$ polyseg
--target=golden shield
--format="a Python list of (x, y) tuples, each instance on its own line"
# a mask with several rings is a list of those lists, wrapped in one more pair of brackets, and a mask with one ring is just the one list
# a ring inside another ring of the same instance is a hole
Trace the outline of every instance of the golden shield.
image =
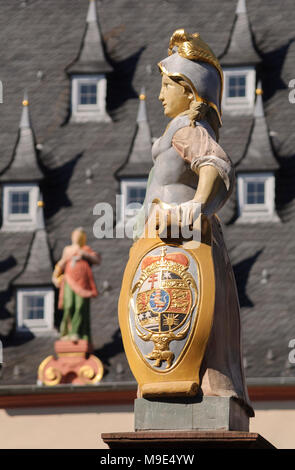
[(203, 217), (201, 242), (194, 249), (191, 244), (158, 238), (141, 238), (132, 246), (123, 279), (119, 302), (119, 320), (125, 352), (131, 369), (139, 385), (140, 395), (145, 397), (170, 396), (188, 396), (197, 394), (199, 383), (199, 372), (212, 326), (215, 300), (215, 280), (212, 250), (211, 223)]

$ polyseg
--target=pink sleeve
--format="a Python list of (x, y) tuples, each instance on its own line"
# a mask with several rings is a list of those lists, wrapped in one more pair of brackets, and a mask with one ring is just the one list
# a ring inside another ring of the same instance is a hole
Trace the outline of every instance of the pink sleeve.
[(83, 250), (91, 255), (95, 256), (98, 254), (95, 251), (90, 248), (90, 246), (86, 245), (85, 244), (82, 248), (82, 250)]
[(195, 127), (185, 127), (178, 130), (174, 135), (172, 141), (172, 145), (179, 154), (186, 162), (190, 164), (192, 170), (198, 173), (200, 167), (207, 165), (213, 166), (217, 169), (227, 188), (229, 190), (233, 183), (234, 175), (234, 171), (232, 163), (230, 159), (217, 142), (212, 138), (204, 127), (200, 125)]

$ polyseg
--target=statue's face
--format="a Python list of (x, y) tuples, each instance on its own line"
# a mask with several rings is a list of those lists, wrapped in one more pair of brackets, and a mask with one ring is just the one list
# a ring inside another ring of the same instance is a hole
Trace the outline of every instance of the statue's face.
[(86, 241), (86, 237), (84, 233), (79, 230), (74, 230), (72, 233), (72, 243), (81, 246), (81, 247), (85, 245)]
[(192, 93), (190, 93), (181, 85), (170, 79), (166, 74), (162, 74), (162, 85), (159, 97), (160, 102), (161, 101), (164, 108), (164, 114), (168, 117), (173, 118), (185, 111), (189, 109), (190, 103), (193, 97)]

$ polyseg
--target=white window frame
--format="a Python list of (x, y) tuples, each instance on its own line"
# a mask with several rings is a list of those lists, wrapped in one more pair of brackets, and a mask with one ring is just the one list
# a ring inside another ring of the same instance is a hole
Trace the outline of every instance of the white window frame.
[[(3, 184), (3, 225), (1, 230), (6, 231), (30, 231), (36, 228), (37, 215), (38, 201), (40, 192), (38, 184)], [(28, 214), (14, 214), (10, 213), (10, 197), (13, 192), (29, 192), (29, 210)]]
[(125, 179), (121, 181), (121, 192), (122, 196), (121, 205), (121, 220), (128, 218), (131, 218), (136, 216), (140, 209), (140, 208), (136, 209), (136, 208), (132, 209), (127, 207), (128, 205), (128, 189), (130, 188), (137, 187), (146, 189), (147, 187), (147, 178), (139, 178), (137, 179)]
[[(240, 221), (251, 221), (255, 222), (278, 219), (275, 213), (275, 175), (271, 172), (267, 172), (263, 173), (241, 173), (237, 175), (238, 193), (238, 204)], [(247, 204), (246, 199), (247, 197), (246, 190), (248, 182), (264, 182), (265, 188), (264, 203), (260, 204)]]
[[(73, 75), (71, 81), (71, 106), (72, 112), (71, 117), (71, 121), (76, 122), (92, 122), (90, 121), (99, 122), (101, 121), (109, 123), (110, 119), (106, 111), (106, 103), (107, 81), (104, 73), (99, 75)], [(96, 84), (97, 88), (97, 100), (96, 104), (86, 104), (84, 105), (79, 103), (80, 85), (83, 84)]]
[[(256, 75), (255, 68), (249, 66), (247, 67), (234, 67), (223, 68), (224, 76), (224, 88), (222, 106), (223, 110), (227, 113), (232, 114), (247, 114), (252, 112), (254, 108), (255, 96)], [(245, 75), (246, 81), (246, 97), (228, 97), (227, 94), (228, 88), (229, 78), (233, 76), (238, 76), (241, 75)]]
[[(51, 287), (45, 288), (18, 288), (16, 293), (17, 319), (17, 331), (21, 332), (30, 331), (37, 334), (54, 331), (54, 291)], [(39, 296), (44, 296), (44, 319), (24, 319), (24, 298), (26, 295)]]

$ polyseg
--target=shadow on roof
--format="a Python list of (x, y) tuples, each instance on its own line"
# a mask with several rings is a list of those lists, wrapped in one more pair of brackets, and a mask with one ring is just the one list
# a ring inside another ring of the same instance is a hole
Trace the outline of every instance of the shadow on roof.
[[(118, 327), (112, 336), (112, 340), (109, 342), (105, 344), (100, 348), (95, 350), (94, 354), (100, 358), (100, 359), (107, 368), (111, 366), (110, 361), (111, 358), (116, 356), (121, 353), (124, 352), (122, 340), (120, 330)], [(108, 370), (106, 369), (104, 376), (108, 375)]]
[(139, 60), (141, 55), (145, 49), (145, 47), (141, 47), (136, 53), (124, 60), (120, 62), (112, 63), (113, 69), (114, 67), (114, 72), (110, 74), (108, 81), (107, 104), (107, 108), (110, 112), (114, 111), (125, 103), (129, 99), (138, 99), (138, 93), (134, 89), (132, 84), (135, 71)]
[(263, 69), (261, 70), (262, 82), (264, 97), (264, 101), (268, 100), (279, 90), (288, 88), (288, 86), (281, 77), (282, 71), (289, 48), (295, 40), (295, 37), (279, 48), (270, 52), (263, 54)]
[(235, 276), (238, 290), (240, 305), (242, 307), (254, 307), (254, 304), (248, 296), (247, 291), (247, 284), (251, 269), (260, 255), (263, 251), (263, 249), (259, 249), (253, 256), (246, 258), (233, 266)]
[(55, 169), (46, 171), (46, 176), (44, 181), (41, 185), (41, 189), (43, 194), (45, 206), (44, 209), (45, 217), (49, 218), (56, 214), (62, 207), (69, 207), (73, 205), (67, 194), (67, 191), (76, 166), (78, 162), (83, 155), (83, 151), (74, 157), (73, 159), (61, 166)]

